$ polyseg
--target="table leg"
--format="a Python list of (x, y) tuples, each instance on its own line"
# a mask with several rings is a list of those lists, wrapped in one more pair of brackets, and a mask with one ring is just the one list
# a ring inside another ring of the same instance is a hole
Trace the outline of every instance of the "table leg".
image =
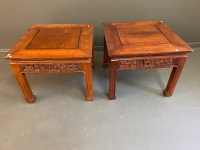
[(109, 85), (109, 99), (112, 100), (116, 98), (115, 94), (116, 84), (116, 73), (117, 69), (116, 62), (112, 62), (111, 60), (110, 65), (110, 70)]
[(103, 66), (104, 68), (108, 68), (109, 64), (108, 63), (108, 55), (106, 43), (105, 38), (104, 36), (104, 51), (103, 62)]
[(36, 96), (34, 95), (33, 94), (30, 87), (26, 77), (25, 74), (20, 72), (20, 65), (18, 64), (13, 64), (11, 63), (10, 65), (15, 76), (17, 80), (19, 85), (20, 85), (22, 91), (27, 102), (28, 103), (34, 103), (36, 99)]
[(93, 69), (95, 66), (94, 55), (94, 51), (92, 51), (92, 65)]
[(92, 101), (93, 99), (93, 94), (92, 79), (92, 68), (90, 63), (84, 63), (83, 65), (83, 69), (85, 73), (85, 77), (86, 87), (86, 100), (88, 101)]
[(168, 83), (166, 88), (163, 92), (163, 95), (166, 96), (172, 96), (173, 93), (176, 85), (177, 83), (183, 68), (187, 58), (187, 55), (186, 57), (178, 58), (177, 63), (176, 62), (177, 67), (174, 67), (172, 70)]

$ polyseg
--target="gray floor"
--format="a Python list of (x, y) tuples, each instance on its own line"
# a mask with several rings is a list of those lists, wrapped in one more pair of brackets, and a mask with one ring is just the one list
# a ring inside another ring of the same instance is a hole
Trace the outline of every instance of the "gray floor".
[(13, 75), (9, 66), (9, 61), (3, 60), (2, 58), (4, 54), (1, 54), (0, 65), (0, 150), (199, 150), (200, 148), (200, 51), (196, 47), (196, 51), (190, 54), (175, 91), (172, 97), (167, 98), (162, 96), (162, 90), (165, 88), (171, 69), (161, 69), (126, 71), (118, 71), (117, 78), (116, 100), (110, 101), (107, 99), (108, 87), (108, 69), (102, 68), (102, 51), (95, 51), (96, 67), (93, 71), (94, 101), (88, 102), (84, 100), (85, 92), (84, 76), (80, 73), (74, 74), (58, 74), (28, 75), (28, 79), (32, 88), (33, 92), (37, 97), (36, 104), (27, 104)]

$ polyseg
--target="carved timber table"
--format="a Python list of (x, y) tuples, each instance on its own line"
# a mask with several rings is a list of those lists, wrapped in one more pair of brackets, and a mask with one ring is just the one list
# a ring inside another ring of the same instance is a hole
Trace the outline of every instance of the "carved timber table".
[(93, 54), (92, 50), (93, 40), (93, 24), (42, 24), (33, 26), (22, 36), (16, 44), (9, 52), (5, 57), (5, 59), (11, 59), (10, 65), (15, 76), (20, 86), (25, 98), (28, 103), (35, 103), (36, 97), (32, 92), (28, 82), (25, 75), (27, 73), (60, 73), (81, 72), (85, 73), (86, 87), (86, 100), (93, 100), (92, 75), (92, 70), (91, 66), (93, 62)]
[(107, 68), (110, 64), (109, 94), (109, 99), (115, 99), (116, 77), (116, 71), (119, 70), (145, 69), (150, 68), (166, 68), (171, 67), (173, 68), (166, 88), (163, 92), (163, 96), (170, 96), (172, 95), (178, 80), (187, 58), (187, 53), (193, 51), (182, 39), (165, 24), (161, 21), (146, 21), (144, 22), (135, 22), (103, 23), (104, 35), (104, 62), (103, 66)]

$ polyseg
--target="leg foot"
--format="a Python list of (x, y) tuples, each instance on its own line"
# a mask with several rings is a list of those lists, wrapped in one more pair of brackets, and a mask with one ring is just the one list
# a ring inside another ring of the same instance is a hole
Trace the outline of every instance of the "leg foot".
[(116, 96), (114, 95), (109, 95), (109, 100), (115, 100), (116, 98)]
[(165, 97), (169, 97), (172, 96), (172, 93), (169, 93), (165, 90), (167, 89), (163, 90), (163, 94)]
[(28, 99), (27, 97), (26, 99), (27, 103), (35, 103), (36, 99), (36, 96), (34, 94), (32, 97)]
[(93, 101), (93, 97), (86, 97), (86, 101)]

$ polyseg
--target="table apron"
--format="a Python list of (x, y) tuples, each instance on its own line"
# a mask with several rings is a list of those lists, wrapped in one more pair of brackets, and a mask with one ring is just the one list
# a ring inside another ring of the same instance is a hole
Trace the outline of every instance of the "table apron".
[(143, 69), (160, 68), (167, 68), (178, 67), (178, 61), (183, 58), (185, 58), (188, 56), (184, 55), (180, 55), (182, 56), (177, 55), (175, 56), (166, 56), (144, 57), (128, 58), (112, 59), (111, 58), (110, 63), (114, 63), (116, 67), (116, 70), (126, 70), (139, 69)]
[(68, 62), (61, 61), (63, 62), (55, 61), (45, 62), (40, 61), (34, 62), (24, 62), (20, 61), (22, 62), (11, 62), (10, 65), (18, 65), (20, 69), (20, 73), (31, 73), (35, 74), (46, 73), (62, 73), (79, 72), (85, 72), (84, 65), (86, 64), (90, 64), (91, 66), (91, 62), (89, 61), (84, 63), (76, 62)]

